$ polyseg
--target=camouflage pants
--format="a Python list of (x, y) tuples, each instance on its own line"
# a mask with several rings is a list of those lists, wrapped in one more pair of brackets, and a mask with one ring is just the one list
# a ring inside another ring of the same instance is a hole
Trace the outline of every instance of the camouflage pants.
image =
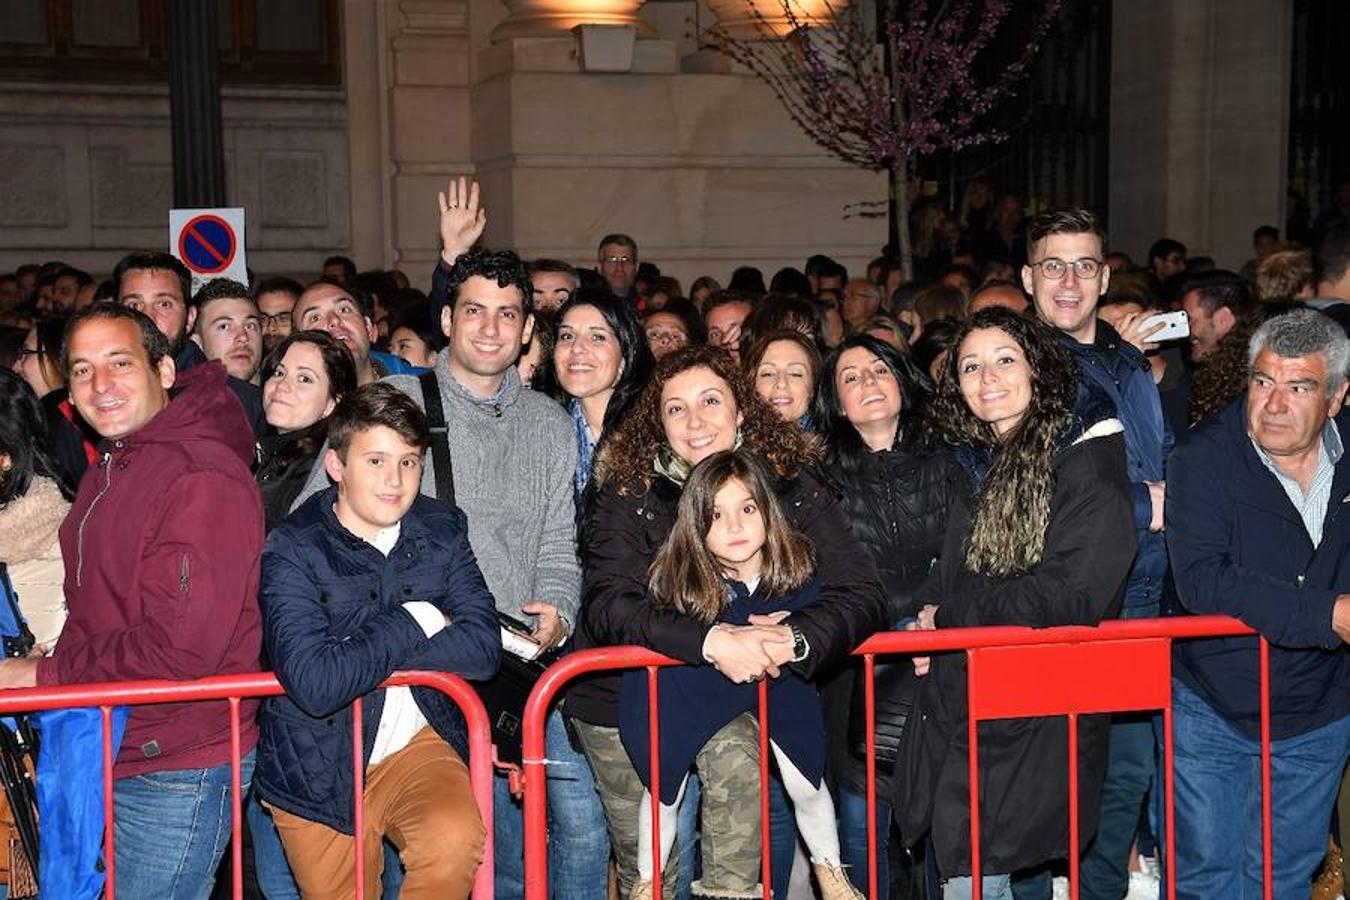
[[(757, 721), (746, 713), (727, 725), (702, 748), (696, 759), (702, 790), (702, 880), (694, 884), (694, 894), (708, 897), (761, 897), (759, 877), (762, 845), (759, 808), (760, 783)], [(628, 898), (637, 879), (637, 849), (638, 819), (643, 786), (621, 743), (618, 729), (573, 721), (590, 763), (608, 822), (611, 844), (616, 858), (621, 898)], [(672, 853), (663, 876), (663, 897), (674, 898), (679, 853)]]

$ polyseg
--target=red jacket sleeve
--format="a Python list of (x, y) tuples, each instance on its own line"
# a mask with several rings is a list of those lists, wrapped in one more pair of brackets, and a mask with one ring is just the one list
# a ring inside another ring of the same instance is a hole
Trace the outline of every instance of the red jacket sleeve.
[[(125, 609), (125, 626), (77, 638), (60, 638), (55, 654), (39, 663), (38, 684), (57, 684), (136, 679), (191, 679), (250, 668), (243, 659), (257, 660), (261, 641), (257, 596), (262, 538), (262, 512), (257, 494), (239, 480), (214, 471), (188, 473), (166, 488), (158, 526), (147, 536), (140, 559), (126, 562), (138, 567), (137, 587), (140, 597), (103, 596), (96, 601), (119, 604)], [(252, 644), (241, 650), (240, 639)]]

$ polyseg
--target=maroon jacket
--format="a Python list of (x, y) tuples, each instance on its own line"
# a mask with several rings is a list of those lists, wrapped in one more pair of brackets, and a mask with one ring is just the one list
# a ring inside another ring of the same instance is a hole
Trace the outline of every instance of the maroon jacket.
[[(124, 440), (105, 442), (98, 464), (87, 469), (59, 536), (66, 567), (64, 587), (70, 614), (53, 656), (39, 662), (38, 685), (155, 679), (181, 680), (258, 670), (261, 632), (257, 594), (263, 535), (263, 513), (259, 493), (248, 467), (254, 451), (252, 434), (239, 401), (227, 387), (224, 367), (214, 362), (180, 374), (171, 402), (140, 430)], [(230, 732), (226, 702), (135, 706), (113, 772), (117, 778), (156, 771), (212, 767), (229, 760)], [(242, 750), (247, 753), (256, 743), (255, 700), (241, 703)]]

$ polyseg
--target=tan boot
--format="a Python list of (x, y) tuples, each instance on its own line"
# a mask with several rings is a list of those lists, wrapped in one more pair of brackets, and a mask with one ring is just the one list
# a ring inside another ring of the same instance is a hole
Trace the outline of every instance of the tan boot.
[(629, 900), (651, 900), (653, 893), (653, 883), (649, 880), (640, 880), (635, 885), (630, 895)]
[(1340, 848), (1331, 840), (1327, 854), (1314, 877), (1311, 893), (1311, 900), (1335, 900), (1341, 896), (1344, 885), (1344, 859)]
[(821, 900), (866, 900), (865, 896), (854, 887), (848, 879), (841, 866), (822, 863), (813, 863), (812, 868), (818, 884)]

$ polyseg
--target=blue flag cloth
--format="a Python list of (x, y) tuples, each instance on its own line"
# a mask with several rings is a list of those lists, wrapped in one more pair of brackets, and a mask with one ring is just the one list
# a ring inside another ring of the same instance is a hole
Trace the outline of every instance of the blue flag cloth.
[[(86, 708), (50, 710), (30, 716), (41, 734), (36, 777), (39, 820), (39, 863), (38, 882), (41, 895), (76, 900), (94, 900), (102, 894), (106, 875), (101, 860), (105, 821), (104, 804), (101, 710)], [(115, 760), (131, 711), (126, 707), (115, 707), (112, 712), (113, 754)]]

